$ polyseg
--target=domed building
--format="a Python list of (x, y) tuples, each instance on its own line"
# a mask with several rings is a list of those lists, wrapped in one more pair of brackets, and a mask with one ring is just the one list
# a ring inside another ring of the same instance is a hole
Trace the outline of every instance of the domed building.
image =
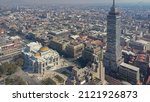
[(43, 73), (47, 70), (48, 70), (53, 67), (56, 67), (60, 65), (60, 57), (58, 53), (59, 52), (53, 51), (55, 50), (50, 49), (47, 47), (43, 47), (40, 43), (36, 42), (31, 42), (33, 43), (30, 43), (23, 49), (22, 54), (23, 52), (24, 62), (24, 69), (25, 69), (31, 72), (38, 73)]
[(41, 47), (39, 51), (42, 52), (48, 51), (50, 49), (47, 47)]

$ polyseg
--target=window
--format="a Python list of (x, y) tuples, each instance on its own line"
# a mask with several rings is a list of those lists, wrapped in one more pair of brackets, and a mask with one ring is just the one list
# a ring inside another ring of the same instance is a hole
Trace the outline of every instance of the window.
[(54, 57), (53, 62), (55, 62), (55, 58)]

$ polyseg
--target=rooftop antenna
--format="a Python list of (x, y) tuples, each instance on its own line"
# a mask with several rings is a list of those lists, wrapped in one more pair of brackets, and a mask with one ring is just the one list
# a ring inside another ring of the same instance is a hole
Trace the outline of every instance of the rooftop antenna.
[(113, 8), (115, 8), (115, 0), (113, 0)]
[(112, 11), (115, 11), (115, 0), (113, 0)]

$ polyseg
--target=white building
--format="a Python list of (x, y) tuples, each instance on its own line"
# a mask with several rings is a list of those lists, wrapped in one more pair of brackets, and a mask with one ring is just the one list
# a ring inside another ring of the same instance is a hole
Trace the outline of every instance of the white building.
[(36, 73), (43, 73), (47, 70), (52, 67), (55, 67), (60, 65), (60, 57), (58, 53), (59, 52), (53, 51), (55, 50), (50, 49), (47, 47), (41, 47), (43, 46), (39, 43), (37, 42), (34, 42), (30, 43), (24, 48), (22, 52), (24, 57), (24, 67), (25, 69), (29, 69), (29, 71)]
[(124, 80), (129, 82), (133, 84), (137, 84), (139, 82), (140, 78), (140, 68), (137, 67), (123, 62), (120, 64), (119, 70), (120, 78), (124, 79)]

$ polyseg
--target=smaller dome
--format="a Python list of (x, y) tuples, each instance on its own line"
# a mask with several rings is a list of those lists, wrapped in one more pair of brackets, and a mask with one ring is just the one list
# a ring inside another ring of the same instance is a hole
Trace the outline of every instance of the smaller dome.
[(50, 49), (47, 47), (41, 47), (39, 51), (42, 52), (48, 51)]
[(40, 57), (42, 55), (39, 53), (34, 54), (35, 57)]

